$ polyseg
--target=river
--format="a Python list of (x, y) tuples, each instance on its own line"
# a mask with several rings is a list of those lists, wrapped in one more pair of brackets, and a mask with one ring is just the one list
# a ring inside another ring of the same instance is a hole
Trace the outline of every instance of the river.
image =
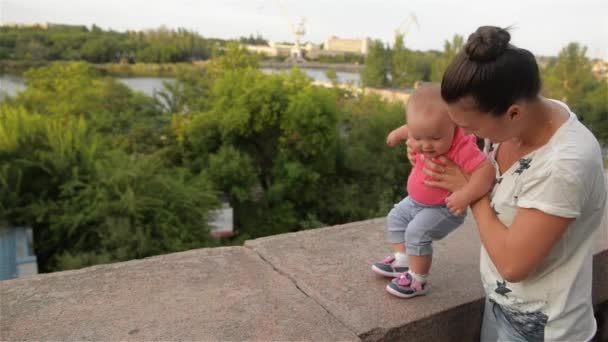
[[(117, 77), (118, 80), (126, 85), (133, 90), (141, 92), (149, 96), (153, 96), (158, 91), (162, 89), (164, 82), (173, 82), (174, 78), (152, 77)], [(13, 96), (26, 88), (25, 81), (22, 77), (11, 75), (0, 75), (0, 99), (6, 96)], [(338, 83), (351, 83), (358, 85), (360, 81), (360, 77), (358, 73), (352, 72), (336, 72)], [(313, 80), (323, 82), (330, 82), (325, 75), (325, 71), (317, 69), (301, 69)], [(283, 72), (286, 70), (263, 68), (262, 71), (266, 73), (274, 73)]]

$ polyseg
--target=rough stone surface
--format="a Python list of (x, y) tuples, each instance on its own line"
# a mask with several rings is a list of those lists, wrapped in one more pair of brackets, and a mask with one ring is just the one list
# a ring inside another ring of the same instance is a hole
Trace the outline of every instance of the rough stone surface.
[[(465, 305), (480, 300), (483, 296), (479, 273), (479, 239), (470, 220), (447, 238), (434, 245), (433, 271), (429, 277), (431, 286), (429, 295), (406, 300), (397, 299), (389, 294), (384, 289), (390, 279), (377, 276), (371, 272), (371, 264), (390, 253), (385, 237), (384, 218), (363, 222), (265, 238), (246, 242), (246, 246), (252, 248), (279, 270), (295, 281), (298, 286), (358, 335), (367, 340), (377, 340), (388, 336), (399, 337), (405, 326), (409, 329), (412, 323), (442, 314), (451, 316), (453, 320), (436, 319), (429, 337), (449, 337), (456, 331), (469, 336), (477, 334), (480, 326), (468, 322), (481, 322), (481, 313), (478, 305)], [(448, 315), (445, 310), (459, 306), (459, 315)], [(414, 329), (421, 332), (426, 329)], [(415, 338), (423, 337), (413, 334)]]
[(1, 316), (0, 341), (31, 340), (89, 341), (94, 340), (113, 341), (136, 340), (141, 341), (164, 340), (235, 340), (330, 340), (334, 341), (359, 340), (356, 336), (307, 296), (297, 289), (291, 281), (278, 273), (251, 250), (243, 247), (203, 249), (140, 260), (0, 282)]
[[(364, 340), (410, 340), (417, 341), (478, 339), (483, 305), (483, 293), (479, 272), (479, 259), (480, 243), (474, 220), (469, 215), (464, 225), (445, 239), (434, 244), (433, 268), (429, 279), (431, 283), (429, 295), (406, 300), (397, 299), (383, 290), (389, 280), (375, 275), (370, 270), (371, 264), (390, 252), (386, 243), (384, 218), (338, 226), (247, 241), (245, 245), (256, 251), (279, 271), (291, 278), (298, 286)], [(594, 304), (608, 302), (608, 220), (605, 218), (596, 241), (594, 263)]]

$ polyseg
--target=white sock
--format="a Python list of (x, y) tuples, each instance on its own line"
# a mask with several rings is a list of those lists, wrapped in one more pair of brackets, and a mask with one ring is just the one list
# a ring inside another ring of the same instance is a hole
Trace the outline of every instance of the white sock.
[(397, 252), (393, 255), (395, 256), (395, 260), (393, 265), (399, 267), (407, 267), (409, 264), (409, 259), (407, 255), (407, 254), (401, 252)]
[(423, 275), (421, 274), (416, 273), (410, 270), (409, 273), (411, 274), (412, 278), (419, 282), (425, 284), (427, 280), (428, 274)]

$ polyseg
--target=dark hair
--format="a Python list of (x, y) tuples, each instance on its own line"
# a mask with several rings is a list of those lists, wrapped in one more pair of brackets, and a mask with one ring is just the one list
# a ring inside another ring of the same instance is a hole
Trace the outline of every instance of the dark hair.
[(453, 103), (466, 96), (473, 96), (480, 111), (493, 113), (498, 116), (504, 114), (510, 105), (521, 99), (535, 99), (539, 93), (541, 84), (538, 66), (534, 56), (527, 50), (519, 48), (509, 44), (510, 35), (507, 29), (491, 26), (482, 26), (469, 36), (466, 44), (449, 65), (443, 76), (441, 86), (441, 96), (448, 104)]

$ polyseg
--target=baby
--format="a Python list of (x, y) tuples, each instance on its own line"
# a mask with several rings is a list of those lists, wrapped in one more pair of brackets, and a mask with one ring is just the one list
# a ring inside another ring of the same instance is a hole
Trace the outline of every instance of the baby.
[[(388, 239), (392, 246), (393, 254), (380, 262), (373, 264), (372, 270), (379, 275), (395, 278), (385, 287), (389, 293), (402, 298), (408, 298), (427, 293), (428, 287), (427, 276), (431, 267), (432, 255), (432, 241), (442, 239), (462, 224), (466, 215), (466, 209), (470, 204), (490, 191), (494, 181), (495, 172), (491, 163), (479, 149), (474, 136), (468, 136), (452, 122), (447, 113), (447, 107), (441, 97), (439, 85), (422, 85), (412, 94), (407, 105), (407, 124), (392, 131), (387, 138), (387, 144), (392, 147), (403, 141), (407, 141), (413, 152), (414, 165), (407, 182), (407, 197), (393, 207), (387, 218)], [(435, 158), (443, 155), (453, 161), (467, 173), (471, 174), (470, 180), (465, 187), (454, 193), (425, 185), (424, 181), (433, 179), (424, 173), (424, 160), (429, 158), (441, 165)]]

